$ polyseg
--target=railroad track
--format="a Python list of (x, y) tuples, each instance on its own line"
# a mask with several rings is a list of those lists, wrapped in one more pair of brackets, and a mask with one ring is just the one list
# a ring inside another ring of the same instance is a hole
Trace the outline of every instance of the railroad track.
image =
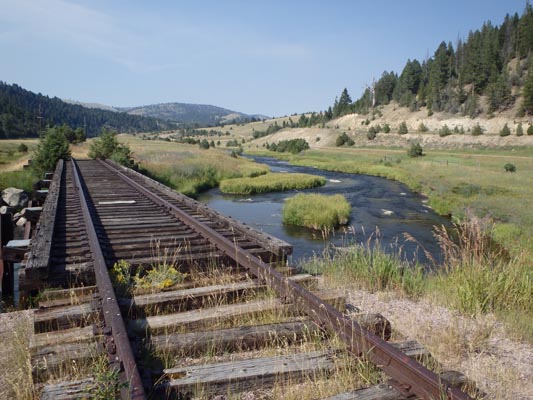
[[(34, 379), (43, 384), (41, 399), (83, 398), (98, 392), (103, 386), (90, 370), (96, 361), (104, 359), (122, 399), (211, 397), (256, 390), (272, 390), (263, 396), (284, 398), (284, 388), (320, 380), (325, 387), (341, 371), (354, 374), (353, 385), (349, 382), (339, 393), (311, 398), (350, 399), (471, 398), (458, 387), (465, 383), (464, 377), (451, 373), (436, 374), (423, 366), (416, 359), (429, 359), (429, 354), (417, 343), (389, 343), (391, 325), (379, 315), (359, 313), (348, 315), (343, 295), (333, 291), (319, 290), (316, 277), (298, 273), (284, 262), (292, 249), (288, 244), (222, 215), (136, 172), (107, 161), (71, 161), (57, 166), (25, 266), (22, 286), (27, 293), (39, 293), (39, 305), (34, 318), (35, 333), (31, 344)], [(361, 357), (371, 363), (382, 380), (380, 384), (361, 389), (352, 364)]]

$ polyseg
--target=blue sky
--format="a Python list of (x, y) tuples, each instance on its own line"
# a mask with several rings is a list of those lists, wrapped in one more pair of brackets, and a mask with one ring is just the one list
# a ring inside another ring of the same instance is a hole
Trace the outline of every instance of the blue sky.
[(247, 113), (258, 113), (275, 116), (327, 108), (346, 86), (354, 99), (362, 93), (364, 85), (379, 77), (384, 70), (400, 72), (408, 58), (421, 60), (433, 53), (442, 40), (454, 43), (489, 20), (499, 25), (506, 14), (522, 13), (526, 0), (457, 0), (289, 1), (249, 1), (78, 0), (0, 0), (0, 80), (51, 96), (119, 106), (131, 106), (175, 101), (216, 105)]

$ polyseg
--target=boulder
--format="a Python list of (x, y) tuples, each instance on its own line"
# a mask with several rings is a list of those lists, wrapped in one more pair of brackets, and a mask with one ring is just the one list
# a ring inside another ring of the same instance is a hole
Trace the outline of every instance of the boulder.
[(16, 225), (17, 226), (24, 226), (26, 224), (27, 220), (26, 218), (22, 217), (21, 217), (17, 220)]
[(28, 194), (21, 189), (11, 187), (5, 189), (1, 192), (1, 196), (4, 203), (9, 206), (19, 208), (25, 208), (28, 204), (29, 198)]
[(14, 207), (6, 206), (1, 206), (0, 209), (0, 214), (6, 214), (8, 213), (13, 214), (15, 210), (15, 208)]

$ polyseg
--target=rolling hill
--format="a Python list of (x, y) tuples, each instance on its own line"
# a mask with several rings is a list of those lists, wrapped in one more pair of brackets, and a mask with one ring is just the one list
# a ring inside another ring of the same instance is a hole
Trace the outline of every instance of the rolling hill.
[(93, 136), (98, 134), (103, 127), (126, 133), (153, 131), (160, 131), (175, 128), (175, 123), (146, 116), (132, 115), (125, 112), (119, 112), (94, 108), (88, 108), (78, 104), (71, 104), (56, 97), (51, 97), (29, 91), (15, 84), (10, 84), (0, 81), (0, 138), (37, 137), (39, 133), (47, 126), (67, 124), (73, 128), (81, 127), (85, 129), (88, 136)]

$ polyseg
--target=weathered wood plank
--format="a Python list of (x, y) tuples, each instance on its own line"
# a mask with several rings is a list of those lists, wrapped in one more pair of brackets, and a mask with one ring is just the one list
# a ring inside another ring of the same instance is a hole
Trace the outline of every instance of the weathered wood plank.
[(55, 170), (53, 178), (44, 204), (42, 210), (42, 217), (37, 224), (35, 233), (33, 238), (29, 256), (25, 268), (28, 277), (37, 269), (47, 269), (50, 261), (50, 253), (55, 222), (59, 195), (62, 178), (65, 172), (63, 160), (59, 160)]
[(49, 384), (44, 387), (39, 400), (69, 400), (86, 399), (88, 398), (95, 383), (93, 378), (88, 378), (82, 380), (63, 382), (55, 384)]
[(380, 384), (375, 386), (354, 391), (339, 394), (328, 398), (323, 400), (408, 400), (403, 396), (397, 391), (388, 385), (386, 384)]
[(197, 355), (209, 351), (210, 354), (231, 351), (242, 351), (255, 349), (266, 346), (272, 346), (298, 343), (307, 338), (321, 334), (320, 328), (311, 321), (291, 321), (277, 324), (246, 326), (210, 331), (183, 333), (178, 333), (167, 335), (151, 336), (150, 341), (151, 347), (165, 354), (185, 353), (189, 356)]
[(65, 290), (65, 297), (58, 297), (47, 300), (44, 299), (39, 301), (39, 309), (48, 308), (64, 306), (76, 305), (93, 301), (95, 298), (95, 290), (89, 290), (81, 290), (77, 291), (73, 290)]
[(94, 340), (93, 342), (75, 343), (65, 343), (42, 347), (38, 349), (32, 357), (33, 376), (42, 381), (51, 373), (66, 368), (78, 369), (80, 364), (97, 356), (98, 352), (98, 345)]
[(296, 383), (308, 378), (322, 374), (326, 376), (334, 367), (334, 353), (326, 351), (313, 352), (288, 355), (266, 358), (261, 358), (207, 365), (194, 366), (183, 368), (176, 368), (163, 370), (168, 380), (168, 387), (181, 393), (195, 392), (208, 393), (235, 393), (259, 387), (265, 388), (282, 381), (288, 381)]
[(392, 329), (390, 321), (389, 321), (379, 313), (359, 313), (357, 314), (351, 314), (350, 317), (354, 320), (360, 325), (373, 332), (379, 336), (383, 339), (388, 341), (391, 337), (392, 333)]
[(59, 299), (69, 298), (82, 296), (86, 296), (97, 292), (97, 286), (85, 286), (83, 287), (78, 287), (66, 289), (45, 290), (40, 293), (40, 297), (42, 301), (47, 301)]
[(34, 310), (34, 328), (36, 332), (44, 332), (52, 330), (66, 329), (77, 326), (84, 326), (93, 322), (97, 319), (98, 313), (90, 303), (83, 303), (83, 304), (64, 307), (59, 307), (50, 309)]
[(68, 343), (76, 343), (87, 342), (95, 339), (94, 330), (95, 329), (93, 325), (87, 325), (89, 326), (72, 328), (59, 331), (41, 333), (32, 335), (30, 342), (30, 350), (32, 354), (37, 354), (38, 349), (43, 347), (63, 344)]
[(414, 340), (408, 340), (410, 341), (398, 342), (390, 342), (389, 344), (396, 348), (402, 352), (409, 357), (416, 360), (420, 360), (431, 357), (430, 353), (423, 345), (418, 342)]
[[(408, 400), (405, 396), (401, 395), (398, 391), (385, 383), (384, 383), (368, 388), (343, 393), (324, 399), (325, 400)], [(446, 371), (438, 375), (443, 379), (447, 380), (451, 385), (460, 388), (464, 385), (470, 383), (464, 375), (456, 371)], [(409, 342), (405, 342), (406, 346)]]
[[(280, 316), (285, 316), (297, 312), (292, 304), (283, 304), (278, 298), (269, 299), (229, 305), (225, 305), (203, 309), (199, 309), (178, 313), (166, 315), (149, 317), (130, 321), (130, 328), (139, 334), (143, 334), (149, 331), (153, 334), (164, 331), (172, 332), (178, 329), (199, 329), (207, 326), (237, 318), (250, 317), (266, 312), (279, 312)], [(345, 296), (336, 291), (322, 291), (315, 293), (323, 300), (329, 302), (333, 305), (344, 307)]]
[[(265, 290), (268, 286), (260, 284), (257, 280), (245, 280), (247, 281), (236, 282), (225, 284), (197, 287), (179, 290), (134, 296), (131, 306), (139, 308), (154, 307), (165, 307), (168, 311), (171, 305), (174, 310), (183, 310), (207, 305), (215, 303), (220, 300), (229, 300), (230, 297), (237, 297), (256, 292)], [(306, 287), (311, 290), (317, 288), (317, 278), (308, 274), (300, 274), (289, 277), (290, 280), (298, 283)], [(128, 304), (122, 302), (123, 306)]]

